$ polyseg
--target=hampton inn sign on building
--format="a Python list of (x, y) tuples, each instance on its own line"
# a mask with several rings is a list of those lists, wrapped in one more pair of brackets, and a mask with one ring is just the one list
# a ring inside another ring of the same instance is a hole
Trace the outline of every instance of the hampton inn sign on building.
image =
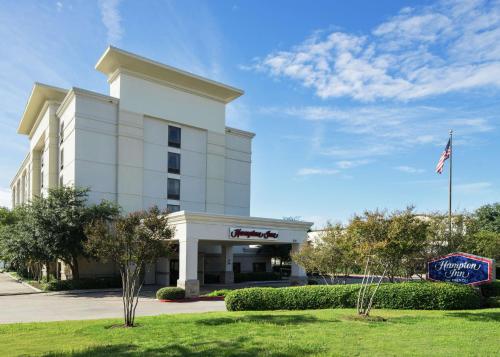
[[(146, 209), (154, 205), (171, 211), (170, 222), (175, 228), (175, 239), (179, 244), (178, 257), (161, 259), (147, 270), (146, 283), (175, 284), (185, 288), (188, 296), (197, 295), (206, 275), (217, 276), (219, 282), (233, 282), (233, 268), (239, 272), (271, 270), (270, 258), (256, 254), (255, 245), (276, 244), (291, 244), (294, 250), (304, 241), (312, 223), (250, 217), (251, 142), (255, 134), (225, 126), (225, 105), (243, 94), (241, 90), (173, 68), (110, 46), (96, 63), (96, 69), (106, 75), (110, 86), (109, 96), (79, 88), (63, 89), (39, 83), (34, 85), (17, 132), (29, 137), (29, 151), (11, 185), (13, 207), (26, 202), (36, 195), (45, 195), (48, 189), (62, 185), (90, 187), (89, 201), (95, 203), (105, 199), (115, 201), (126, 211)], [(116, 274), (116, 266), (81, 259), (81, 276), (100, 276)], [(299, 267), (292, 264), (291, 280), (303, 281), (306, 273)], [(61, 277), (68, 277), (69, 271), (61, 266)]]

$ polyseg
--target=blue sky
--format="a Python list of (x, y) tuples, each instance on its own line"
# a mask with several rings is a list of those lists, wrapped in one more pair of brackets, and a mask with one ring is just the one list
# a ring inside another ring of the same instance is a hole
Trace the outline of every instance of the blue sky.
[(434, 168), (447, 140), (450, 127), (455, 131), (454, 170), (454, 210), (470, 210), (486, 203), (500, 201), (500, 137), (498, 132), (500, 101), (500, 2), (496, 1), (299, 1), (52, 1), (2, 2), (0, 9), (0, 148), (0, 205), (10, 205), (9, 183), (27, 151), (27, 138), (15, 133), (33, 82), (37, 81), (64, 87), (75, 86), (108, 93), (105, 77), (92, 68), (108, 44), (244, 89), (247, 94), (230, 105), (227, 112), (228, 125), (257, 132), (253, 146), (252, 215), (268, 217), (298, 216), (321, 225), (328, 220), (345, 222), (353, 213), (376, 208), (400, 209), (412, 203), (419, 212), (447, 210), (447, 176), (434, 174)]

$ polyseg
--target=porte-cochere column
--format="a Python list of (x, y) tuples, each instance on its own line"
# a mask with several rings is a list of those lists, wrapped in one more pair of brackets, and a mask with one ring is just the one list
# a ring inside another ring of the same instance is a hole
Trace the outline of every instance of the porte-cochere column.
[(195, 297), (199, 296), (200, 286), (198, 278), (198, 239), (189, 238), (189, 239), (184, 238), (183, 240), (179, 241), (179, 278), (177, 281), (177, 286), (184, 289), (186, 297)]

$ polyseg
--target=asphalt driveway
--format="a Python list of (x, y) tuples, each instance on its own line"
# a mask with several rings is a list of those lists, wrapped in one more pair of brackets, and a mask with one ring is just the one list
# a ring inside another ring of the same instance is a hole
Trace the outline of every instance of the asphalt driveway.
[[(121, 318), (123, 313), (121, 292), (115, 291), (113, 292), (57, 293), (45, 293), (25, 295), (0, 296), (0, 323), (32, 322), (110, 318)], [(137, 309), (137, 316), (147, 316), (165, 314), (190, 313), (216, 311), (226, 311), (224, 301), (204, 301), (173, 303), (163, 303), (155, 300), (151, 293), (146, 292), (140, 299)]]

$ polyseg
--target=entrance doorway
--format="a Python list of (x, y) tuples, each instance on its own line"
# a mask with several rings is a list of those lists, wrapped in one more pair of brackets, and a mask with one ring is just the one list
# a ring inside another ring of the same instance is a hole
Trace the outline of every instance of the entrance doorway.
[(170, 286), (175, 286), (177, 285), (177, 281), (179, 278), (179, 260), (177, 259), (170, 259), (170, 264), (169, 262), (170, 268)]

